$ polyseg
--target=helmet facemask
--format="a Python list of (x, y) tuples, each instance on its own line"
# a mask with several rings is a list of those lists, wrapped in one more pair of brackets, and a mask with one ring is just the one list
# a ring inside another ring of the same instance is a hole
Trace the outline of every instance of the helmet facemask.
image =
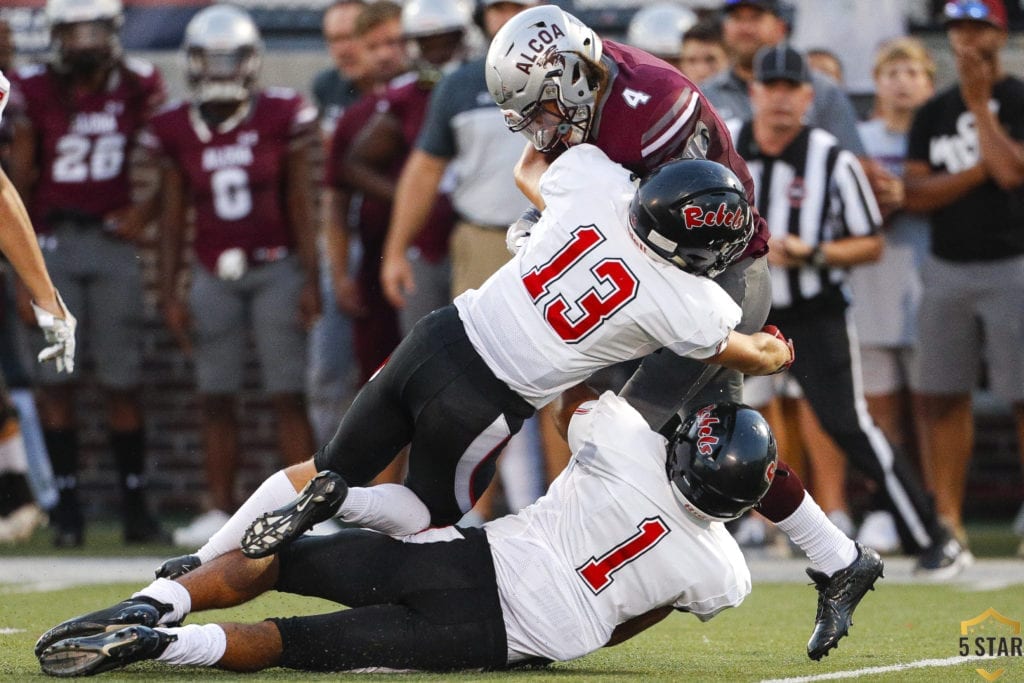
[(52, 30), (52, 45), (55, 57), (55, 63), (60, 71), (76, 76), (87, 77), (112, 66), (120, 56), (121, 50), (115, 20), (97, 19), (79, 22), (55, 24)]
[(590, 132), (595, 104), (600, 87), (592, 83), (588, 73), (594, 69), (583, 58), (575, 54), (553, 53), (549, 59), (559, 65), (544, 74), (540, 97), (521, 113), (506, 109), (502, 109), (508, 128), (513, 132), (521, 132), (530, 140), (538, 151), (549, 152), (560, 144), (570, 147), (585, 142)]
[(237, 102), (247, 100), (254, 89), (261, 62), (258, 50), (250, 45), (229, 50), (214, 50), (195, 46), (189, 48), (186, 55), (189, 83), (197, 101), (201, 103), (222, 102)]

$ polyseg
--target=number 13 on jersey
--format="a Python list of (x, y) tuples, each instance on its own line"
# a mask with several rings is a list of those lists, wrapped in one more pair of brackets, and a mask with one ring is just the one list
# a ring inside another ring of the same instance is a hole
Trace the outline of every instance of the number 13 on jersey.
[[(522, 280), (531, 298), (542, 310), (545, 319), (559, 337), (568, 343), (579, 343), (619, 310), (635, 298), (639, 285), (638, 281), (622, 259), (614, 258), (595, 259), (586, 257), (607, 239), (594, 224), (575, 228), (569, 242), (559, 249), (551, 259), (524, 274)], [(580, 286), (579, 278), (572, 277), (572, 273), (588, 271), (592, 275), (583, 282), (597, 282), (590, 287)], [(574, 303), (568, 303), (571, 296)]]

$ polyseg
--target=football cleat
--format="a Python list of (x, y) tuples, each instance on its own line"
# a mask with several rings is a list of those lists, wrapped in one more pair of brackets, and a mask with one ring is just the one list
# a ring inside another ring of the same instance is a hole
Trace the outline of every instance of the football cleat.
[(184, 555), (166, 560), (155, 572), (155, 578), (175, 579), (188, 573), (198, 568), (202, 564), (200, 558), (196, 555)]
[(118, 630), (62, 640), (48, 647), (38, 656), (43, 673), (59, 677), (88, 676), (123, 667), (139, 661), (155, 659), (163, 653), (169, 644), (177, 640), (177, 636), (165, 633), (146, 626), (136, 625), (122, 628)]
[(52, 644), (71, 638), (78, 638), (118, 630), (130, 625), (156, 626), (163, 615), (171, 612), (171, 606), (146, 597), (138, 597), (123, 601), (108, 608), (72, 618), (50, 629), (39, 638), (34, 649), (37, 657), (41, 657), (41, 653)]
[(816, 661), (827, 655), (831, 649), (838, 647), (839, 640), (847, 634), (852, 623), (852, 614), (863, 597), (870, 590), (874, 590), (874, 582), (883, 575), (884, 564), (877, 552), (857, 543), (858, 556), (851, 565), (835, 573), (830, 577), (823, 573), (809, 568), (807, 572), (818, 591), (818, 602), (814, 630), (807, 645), (808, 656)]
[(251, 558), (262, 558), (274, 554), (281, 547), (293, 541), (317, 524), (331, 518), (336, 514), (348, 494), (348, 485), (338, 474), (326, 470), (317, 474), (304, 488), (297, 498), (287, 505), (260, 516), (249, 526), (242, 538), (241, 547), (243, 554)]

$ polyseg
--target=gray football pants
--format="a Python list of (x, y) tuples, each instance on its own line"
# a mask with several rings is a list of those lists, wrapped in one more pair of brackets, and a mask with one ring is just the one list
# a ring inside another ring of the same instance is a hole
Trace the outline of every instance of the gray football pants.
[[(743, 376), (740, 372), (682, 357), (664, 349), (645, 358), (639, 367), (622, 389), (620, 395), (642, 414), (652, 429), (659, 430), (677, 413), (714, 402), (743, 400)], [(765, 324), (771, 305), (771, 284), (766, 258), (744, 259), (732, 265), (714, 280), (742, 307), (742, 317), (735, 331), (749, 334), (759, 331)]]

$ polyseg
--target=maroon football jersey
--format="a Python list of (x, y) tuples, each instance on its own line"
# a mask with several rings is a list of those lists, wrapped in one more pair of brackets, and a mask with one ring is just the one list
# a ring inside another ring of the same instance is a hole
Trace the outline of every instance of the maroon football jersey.
[(66, 80), (48, 66), (34, 65), (20, 69), (15, 75), (15, 83), (20, 93), (19, 99), (35, 131), (39, 174), (27, 203), (37, 231), (47, 232), (53, 219), (63, 213), (100, 221), (106, 213), (131, 204), (131, 187), (128, 175), (129, 162), (137, 134), (155, 108), (163, 103), (166, 95), (162, 78), (154, 65), (130, 57), (112, 71), (107, 87), (100, 92), (90, 93), (73, 92)]
[(195, 233), (194, 248), (198, 262), (213, 272), (220, 253), (232, 248), (244, 248), (251, 262), (274, 260), (281, 252), (281, 248), (294, 249), (295, 236), (286, 211), (285, 171), (289, 152), (295, 142), (312, 134), (317, 114), (294, 90), (283, 88), (267, 88), (255, 96), (245, 117), (233, 125), (212, 129), (203, 121), (192, 103), (180, 103), (155, 114), (142, 138), (143, 144), (170, 158), (184, 174), (190, 201), (195, 210)]
[[(617, 71), (613, 73), (609, 91), (595, 120), (589, 139), (611, 158), (642, 177), (659, 165), (681, 155), (698, 122), (703, 122), (710, 134), (707, 158), (729, 167), (743, 183), (751, 206), (755, 204), (754, 186), (747, 165), (734, 148), (728, 128), (695, 84), (670, 65), (641, 50), (606, 40), (604, 44), (604, 54), (615, 62)], [(756, 233), (744, 255), (757, 256), (767, 252), (767, 224), (755, 209)]]
[[(381, 107), (390, 112), (400, 123), (403, 136), (405, 153), (400, 161), (399, 172), (414, 147), (424, 120), (430, 98), (431, 88), (417, 81), (413, 81), (388, 89), (383, 98)], [(447, 193), (442, 192), (437, 195), (431, 212), (424, 226), (413, 243), (427, 260), (435, 262), (447, 255), (449, 238), (455, 222), (455, 213)]]

